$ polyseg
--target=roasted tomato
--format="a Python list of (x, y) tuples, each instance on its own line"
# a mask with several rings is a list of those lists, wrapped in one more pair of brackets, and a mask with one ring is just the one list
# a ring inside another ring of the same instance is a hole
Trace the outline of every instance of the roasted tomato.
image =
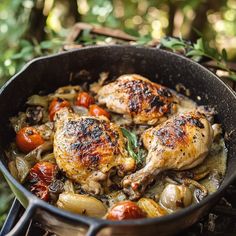
[(92, 116), (104, 116), (108, 118), (109, 120), (110, 118), (110, 114), (105, 110), (97, 105), (93, 104), (95, 105), (91, 105), (89, 108), (89, 114)]
[(49, 107), (49, 117), (51, 121), (53, 121), (55, 113), (61, 109), (61, 108), (66, 107), (70, 107), (70, 103), (66, 100), (61, 98), (57, 98), (53, 99)]
[(36, 164), (30, 169), (29, 176), (29, 180), (32, 182), (42, 182), (46, 184), (46, 185), (50, 185), (52, 182), (55, 176), (57, 171), (57, 167), (56, 165), (49, 162), (41, 162)]
[(107, 219), (112, 220), (123, 220), (132, 219), (145, 218), (146, 216), (146, 215), (137, 204), (131, 201), (121, 201), (123, 202), (119, 202), (112, 207), (108, 212), (107, 217)]
[(49, 189), (48, 187), (44, 182), (40, 181), (36, 183), (31, 187), (31, 192), (35, 194), (36, 196), (45, 201), (48, 201), (49, 199)]
[(94, 98), (87, 93), (86, 92), (82, 92), (78, 94), (76, 98), (76, 102), (75, 102), (77, 106), (82, 106), (88, 108), (89, 108), (90, 105), (94, 104), (95, 101)]
[(33, 150), (37, 147), (44, 143), (44, 140), (34, 127), (26, 127), (24, 128), (23, 128), (17, 133), (16, 138), (16, 143), (18, 147), (22, 152), (27, 153)]

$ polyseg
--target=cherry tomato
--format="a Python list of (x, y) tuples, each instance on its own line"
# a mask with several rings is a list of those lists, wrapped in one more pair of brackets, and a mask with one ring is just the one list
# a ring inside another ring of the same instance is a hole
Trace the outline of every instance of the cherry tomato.
[(50, 185), (52, 182), (56, 174), (57, 168), (57, 166), (56, 165), (49, 162), (41, 162), (36, 164), (30, 169), (29, 176), (29, 180), (32, 182), (41, 182), (47, 184), (45, 185)]
[(59, 98), (54, 98), (56, 99), (53, 99), (49, 107), (49, 117), (51, 121), (53, 121), (55, 113), (61, 109), (61, 108), (66, 107), (70, 107), (70, 103), (67, 100)]
[(104, 116), (108, 118), (108, 119), (110, 118), (110, 114), (105, 110), (97, 105), (93, 104), (95, 105), (91, 105), (89, 108), (89, 114), (92, 116)]
[(95, 102), (94, 98), (87, 93), (85, 92), (81, 92), (77, 95), (76, 100), (76, 105), (78, 106), (82, 106), (88, 108), (89, 108), (89, 106)]
[(112, 220), (122, 220), (133, 219), (144, 218), (146, 215), (137, 204), (131, 201), (121, 201), (123, 202), (119, 202), (116, 204), (109, 210), (107, 215), (107, 219)]
[(44, 140), (35, 128), (31, 127), (27, 127), (23, 128), (17, 133), (16, 138), (16, 143), (18, 147), (22, 152), (27, 153), (33, 150), (37, 147), (44, 143)]
[(36, 196), (45, 201), (48, 201), (49, 199), (49, 191), (48, 186), (44, 183), (40, 181), (36, 183), (31, 187), (31, 192), (35, 194)]

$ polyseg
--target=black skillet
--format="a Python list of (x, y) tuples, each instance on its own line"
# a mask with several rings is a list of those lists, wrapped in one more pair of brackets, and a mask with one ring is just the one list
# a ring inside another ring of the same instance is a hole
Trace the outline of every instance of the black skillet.
[[(128, 46), (104, 46), (100, 47), (91, 47), (67, 52), (51, 56), (39, 58), (31, 62), (8, 82), (0, 91), (0, 135), (1, 153), (0, 168), (16, 196), (26, 209), (24, 214), (16, 226), (8, 235), (22, 235), (29, 220), (33, 217), (46, 228), (60, 235), (149, 235), (164, 235), (176, 233), (198, 221), (218, 200), (226, 188), (236, 176), (236, 97), (233, 91), (222, 82), (213, 74), (198, 64), (181, 56), (163, 50)], [(86, 81), (90, 83), (98, 79), (101, 72), (109, 72), (109, 76), (112, 80), (125, 73), (137, 73), (157, 82), (174, 89), (177, 84), (181, 84), (190, 90), (190, 97), (199, 104), (205, 104), (214, 106), (218, 112), (217, 119), (222, 124), (225, 132), (228, 151), (228, 162), (226, 175), (218, 191), (207, 197), (199, 203), (173, 214), (164, 217), (116, 222), (77, 215), (61, 210), (35, 197), (12, 177), (7, 168), (7, 162), (3, 150), (5, 146), (14, 136), (12, 131), (9, 127), (9, 117), (23, 109), (23, 105), (28, 97), (41, 91), (50, 92), (61, 86), (71, 84), (79, 84)]]

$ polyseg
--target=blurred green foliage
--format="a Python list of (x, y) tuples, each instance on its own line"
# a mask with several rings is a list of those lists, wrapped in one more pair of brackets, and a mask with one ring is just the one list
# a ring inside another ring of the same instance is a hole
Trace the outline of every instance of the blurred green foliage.
[(224, 47), (221, 52), (215, 48), (211, 47), (208, 41), (204, 39), (203, 35), (199, 39), (197, 39), (196, 43), (193, 43), (189, 41), (184, 40), (181, 38), (170, 37), (166, 37), (162, 38), (160, 43), (160, 47), (171, 50), (174, 52), (178, 52), (189, 58), (198, 62), (199, 62), (203, 59), (209, 59), (215, 62), (218, 68), (228, 73), (227, 78), (236, 81), (236, 73), (229, 68), (227, 63), (228, 59), (228, 54)]
[(0, 229), (6, 218), (9, 207), (13, 199), (13, 192), (12, 194), (9, 188), (8, 189), (7, 183), (2, 180), (3, 177), (2, 176), (0, 172)]
[(20, 38), (21, 38), (27, 26), (26, 22), (28, 21), (29, 9), (25, 8), (21, 3), (21, 1), (11, 1), (3, 0), (0, 4), (0, 49), (1, 53), (0, 62), (0, 72), (1, 84), (12, 75), (16, 72), (17, 63), (12, 61), (11, 62), (11, 58), (16, 52), (16, 47), (18, 46)]
[[(0, 86), (13, 75), (27, 62), (35, 57), (56, 52), (61, 48), (65, 39), (68, 34), (68, 30), (74, 23), (79, 21), (101, 25), (121, 29), (130, 34), (139, 37), (138, 44), (146, 44), (151, 39), (161, 41), (164, 46), (173, 50), (181, 47), (191, 49), (187, 55), (193, 57), (197, 57), (204, 55), (214, 59), (223, 67), (225, 66), (226, 56), (226, 51), (222, 48), (227, 48), (229, 59), (235, 59), (236, 55), (236, 0), (187, 0), (189, 1), (180, 0), (78, 0), (0, 0), (0, 7)], [(11, 197), (5, 183), (0, 175), (0, 228), (4, 219)], [(96, 43), (89, 33), (85, 31), (79, 41), (87, 44)], [(197, 40), (198, 36), (195, 29), (198, 29), (204, 37), (205, 41)], [(193, 45), (188, 45), (181, 38), (188, 39), (197, 43)], [(166, 35), (181, 37), (177, 39), (172, 38), (168, 40), (162, 39)], [(102, 35), (99, 40), (105, 39)]]
[(0, 5), (0, 49), (1, 53), (0, 62), (0, 85), (19, 70), (25, 63), (35, 57), (46, 54), (58, 51), (66, 37), (69, 28), (77, 21), (86, 22), (121, 29), (132, 35), (140, 37), (140, 43), (146, 43), (147, 39), (151, 38), (158, 40), (167, 35), (177, 36), (194, 41), (198, 38), (193, 28), (200, 30), (210, 46), (221, 50), (226, 47), (230, 59), (235, 58), (236, 50), (236, 4), (235, 0), (187, 0), (189, 1), (180, 0), (88, 0), (1, 0)]
[(34, 1), (26, 0), (1, 0), (0, 5), (0, 49), (1, 53), (0, 62), (0, 86), (20, 69), (25, 63), (38, 56), (44, 55), (50, 53), (57, 52), (61, 46), (65, 37), (66, 36), (59, 33), (54, 32), (45, 25), (44, 29), (46, 33), (45, 39), (40, 42), (34, 35), (28, 36), (26, 31), (29, 29), (30, 21), (30, 16), (32, 13), (32, 9), (34, 5)]

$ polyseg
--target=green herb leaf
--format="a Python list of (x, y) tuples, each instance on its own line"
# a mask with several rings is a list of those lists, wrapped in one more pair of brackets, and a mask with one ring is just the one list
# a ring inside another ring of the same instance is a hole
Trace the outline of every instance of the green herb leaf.
[(174, 50), (183, 49), (184, 49), (186, 45), (184, 41), (181, 39), (174, 38), (170, 37), (166, 38), (162, 38), (161, 41), (161, 45), (165, 47), (166, 48)]
[(187, 53), (186, 52), (186, 56), (190, 57), (197, 56), (204, 56), (204, 52), (203, 52), (200, 50), (194, 49), (192, 50)]
[(204, 51), (204, 45), (203, 40), (201, 37), (200, 40), (199, 38), (195, 44), (194, 44), (193, 48), (196, 50), (200, 51)]
[(121, 128), (122, 130), (123, 135), (127, 138), (128, 138), (128, 139), (135, 148), (139, 147), (138, 146), (138, 142), (137, 137), (133, 132), (131, 132), (128, 130), (124, 128)]
[(121, 128), (123, 134), (127, 139), (127, 150), (130, 156), (135, 160), (137, 164), (142, 164), (144, 160), (144, 151), (138, 148), (138, 140), (136, 135), (128, 130), (124, 128)]
[(137, 160), (137, 156), (133, 149), (131, 142), (128, 140), (127, 147), (127, 149), (132, 158), (135, 158), (133, 159)]

